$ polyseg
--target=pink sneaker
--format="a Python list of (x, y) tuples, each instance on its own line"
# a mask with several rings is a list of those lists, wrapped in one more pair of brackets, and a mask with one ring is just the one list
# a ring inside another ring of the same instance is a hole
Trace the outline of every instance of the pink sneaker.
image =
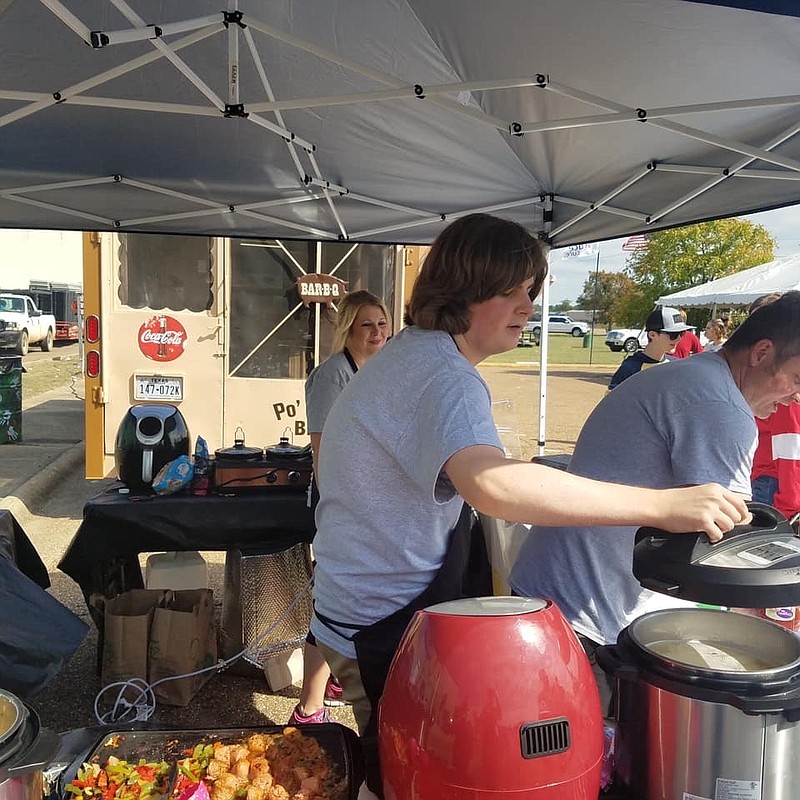
[(327, 723), (332, 722), (329, 712), (324, 707), (311, 715), (306, 716), (300, 715), (299, 705), (296, 705), (287, 723), (289, 725), (295, 725)]
[(347, 705), (343, 695), (343, 690), (340, 684), (332, 677), (328, 681), (326, 686), (324, 700), (324, 705), (328, 707), (339, 707)]

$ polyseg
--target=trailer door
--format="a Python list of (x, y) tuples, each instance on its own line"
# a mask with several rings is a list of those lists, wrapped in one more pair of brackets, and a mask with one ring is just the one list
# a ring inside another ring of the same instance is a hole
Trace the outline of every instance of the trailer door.
[(101, 348), (104, 413), (104, 468), (107, 475), (113, 468), (114, 444), (119, 423), (131, 405), (139, 403), (171, 403), (179, 408), (186, 421), (193, 441), (198, 434), (204, 437), (212, 450), (222, 445), (222, 435), (224, 268), (220, 241), (211, 238), (141, 234), (107, 234), (101, 239)]

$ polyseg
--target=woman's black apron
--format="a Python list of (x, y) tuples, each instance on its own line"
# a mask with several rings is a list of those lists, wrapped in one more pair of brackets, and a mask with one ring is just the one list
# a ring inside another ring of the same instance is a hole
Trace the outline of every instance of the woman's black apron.
[(383, 796), (378, 759), (377, 724), (377, 710), (392, 660), (402, 637), (415, 612), (435, 604), (451, 600), (492, 594), (491, 568), (488, 561), (482, 529), (470, 506), (464, 503), (458, 521), (449, 534), (448, 544), (443, 562), (429, 586), (407, 605), (387, 617), (367, 626), (359, 626), (343, 623), (321, 614), (315, 608), (315, 614), (322, 623), (342, 636), (342, 629), (355, 631), (349, 638), (353, 641), (363, 686), (372, 707), (372, 714), (361, 738), (367, 773), (367, 785), (376, 795)]

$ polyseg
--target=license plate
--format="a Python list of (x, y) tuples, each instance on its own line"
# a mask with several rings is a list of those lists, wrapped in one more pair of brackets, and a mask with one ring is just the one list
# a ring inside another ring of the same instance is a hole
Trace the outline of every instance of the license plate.
[(183, 400), (183, 378), (177, 376), (173, 377), (163, 376), (147, 376), (135, 375), (134, 400), (173, 400), (178, 401)]

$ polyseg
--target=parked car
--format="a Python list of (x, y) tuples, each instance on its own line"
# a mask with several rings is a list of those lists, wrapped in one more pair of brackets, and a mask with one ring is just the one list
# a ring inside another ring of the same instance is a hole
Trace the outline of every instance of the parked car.
[(605, 344), (614, 352), (620, 352), (633, 353), (647, 345), (648, 341), (647, 332), (642, 328), (625, 328), (610, 330), (606, 335)]
[(29, 296), (9, 294), (0, 294), (0, 347), (12, 347), (20, 355), (26, 355), (30, 344), (37, 344), (44, 352), (52, 349), (56, 327), (55, 317), (50, 314), (44, 314)]
[[(589, 326), (587, 323), (573, 320), (567, 315), (550, 315), (548, 319), (548, 333), (567, 333), (575, 337), (580, 337), (589, 332)], [(526, 323), (525, 330), (533, 333), (534, 337), (538, 339), (541, 332), (541, 320), (534, 320)]]

